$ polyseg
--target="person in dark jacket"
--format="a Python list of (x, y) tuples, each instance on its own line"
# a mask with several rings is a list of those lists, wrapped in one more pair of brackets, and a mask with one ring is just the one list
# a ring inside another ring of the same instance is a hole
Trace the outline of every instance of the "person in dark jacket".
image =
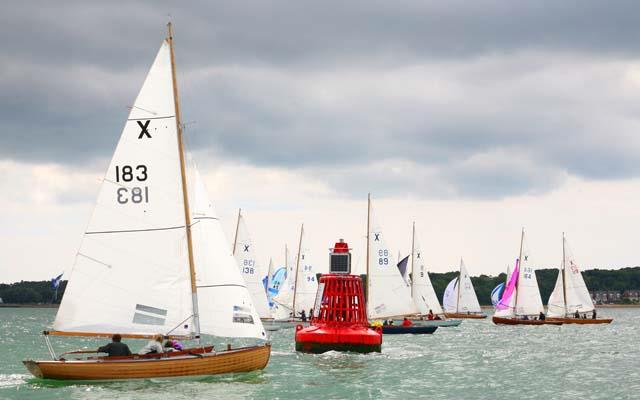
[(539, 318), (538, 319), (542, 321), (544, 321), (546, 318), (545, 314), (541, 311), (539, 314)]
[(112, 337), (112, 342), (104, 346), (98, 348), (97, 352), (102, 353), (107, 353), (109, 357), (118, 356), (128, 356), (132, 354), (129, 348), (125, 343), (121, 343), (121, 335), (115, 333)]

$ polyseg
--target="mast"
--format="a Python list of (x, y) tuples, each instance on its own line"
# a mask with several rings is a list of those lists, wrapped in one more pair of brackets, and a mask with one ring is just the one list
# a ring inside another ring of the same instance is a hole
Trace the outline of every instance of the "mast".
[(522, 229), (521, 237), (520, 250), (518, 260), (518, 278), (516, 282), (516, 296), (514, 306), (514, 317), (516, 314), (517, 307), (518, 301), (518, 297), (520, 293), (520, 291), (517, 286), (520, 282), (519, 275), (520, 277), (520, 272), (522, 269), (522, 254), (523, 248), (524, 230), (524, 226)]
[(371, 198), (370, 193), (368, 193), (367, 214), (367, 222), (366, 245), (366, 286), (365, 291), (366, 289), (365, 296), (366, 302), (365, 306), (368, 305), (370, 292), (370, 275), (369, 270), (370, 254), (370, 220), (371, 202)]
[(414, 293), (414, 287), (415, 277), (414, 273), (415, 243), (415, 221), (413, 222), (412, 231), (412, 235), (411, 256), (411, 295), (413, 299)]
[(567, 316), (567, 312), (568, 312), (567, 308), (566, 289), (566, 264), (565, 259), (566, 261), (565, 254), (565, 240), (566, 242), (564, 231), (562, 236), (563, 242), (563, 254), (562, 269), (563, 291), (563, 297), (565, 312), (565, 317)]
[(456, 313), (459, 313), (459, 304), (461, 288), (461, 274), (463, 259), (461, 258), (459, 269), (458, 285), (456, 307)]
[(168, 33), (167, 41), (170, 48), (170, 53), (172, 80), (174, 100), (177, 134), (181, 173), (186, 234), (187, 240), (190, 280), (192, 297), (193, 319), (193, 330), (198, 344), (200, 340), (200, 327), (197, 292), (195, 265), (193, 251), (190, 211), (187, 184), (183, 138), (177, 81), (174, 55), (172, 22), (167, 23)]
[(296, 263), (296, 269), (294, 285), (293, 304), (292, 303), (293, 313), (293, 317), (295, 320), (295, 307), (296, 299), (297, 285), (299, 276), (299, 267), (301, 251), (301, 247), (302, 239), (304, 228), (304, 224), (302, 224), (301, 227), (300, 237), (299, 242), (297, 258)]
[(241, 208), (239, 208), (237, 222), (236, 228), (233, 245), (232, 253), (235, 257), (235, 252), (237, 244), (238, 233), (240, 220), (241, 218)]

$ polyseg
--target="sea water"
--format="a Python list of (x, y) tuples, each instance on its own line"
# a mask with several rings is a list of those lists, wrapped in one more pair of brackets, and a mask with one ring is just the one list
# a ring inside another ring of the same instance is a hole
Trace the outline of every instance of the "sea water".
[[(264, 371), (210, 377), (193, 380), (157, 379), (85, 384), (42, 380), (31, 377), (21, 363), (23, 359), (48, 359), (49, 355), (40, 331), (52, 324), (56, 309), (0, 308), (0, 399), (11, 399), (305, 399), (309, 398), (338, 399), (350, 398), (397, 399), (417, 398), (446, 399), (640, 399), (640, 309), (604, 309), (598, 314), (615, 318), (611, 325), (575, 326), (496, 326), (489, 320), (466, 320), (457, 328), (439, 328), (434, 335), (393, 335), (384, 337), (382, 353), (366, 355), (331, 352), (320, 355), (301, 354), (295, 351), (293, 328), (272, 333), (272, 358)], [(93, 338), (51, 338), (58, 352), (86, 347), (95, 348), (107, 341)], [(134, 351), (143, 346), (145, 341), (127, 341)], [(222, 349), (227, 341), (210, 339)]]

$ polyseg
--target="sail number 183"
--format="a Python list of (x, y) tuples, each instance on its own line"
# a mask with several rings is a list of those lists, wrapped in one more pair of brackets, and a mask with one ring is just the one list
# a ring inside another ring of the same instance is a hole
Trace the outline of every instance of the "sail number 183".
[[(117, 202), (121, 204), (126, 204), (130, 202), (137, 204), (149, 202), (149, 191), (147, 186), (141, 187), (119, 187), (116, 192), (117, 196)], [(115, 166), (116, 182), (128, 182), (137, 181), (141, 182), (146, 181), (148, 177), (147, 172), (147, 166), (143, 165), (131, 166), (132, 165)]]

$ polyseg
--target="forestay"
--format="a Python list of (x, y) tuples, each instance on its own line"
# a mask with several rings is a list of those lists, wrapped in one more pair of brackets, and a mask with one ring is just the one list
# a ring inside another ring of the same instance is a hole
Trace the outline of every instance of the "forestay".
[(137, 334), (169, 333), (190, 335), (193, 331), (192, 308), (183, 198), (173, 92), (169, 43), (164, 41), (132, 108), (99, 192), (97, 202), (78, 252), (64, 297), (54, 323), (54, 330), (74, 332)]
[(537, 315), (544, 310), (535, 273), (535, 268), (529, 266), (529, 256), (523, 243), (523, 248), (522, 259), (519, 264), (519, 274), (517, 286), (516, 300), (515, 304), (516, 306), (515, 313), (517, 316), (530, 315)]
[(266, 339), (264, 329), (243, 278), (238, 269), (236, 261), (232, 254), (219, 219), (212, 204), (209, 200), (204, 184), (194, 164), (190, 163), (189, 172), (193, 246), (197, 281), (201, 333), (225, 337), (249, 337)]
[(418, 239), (414, 236), (414, 241), (412, 258), (412, 293), (414, 302), (418, 310), (422, 314), (427, 314), (430, 310), (435, 314), (444, 314), (440, 305), (431, 281), (429, 277), (427, 268), (426, 268), (422, 251)]
[[(592, 312), (595, 308), (588, 291), (585, 282), (572, 254), (566, 245), (566, 239), (563, 237), (564, 255), (563, 264), (560, 269), (554, 290), (549, 298), (548, 307), (548, 315), (552, 317), (564, 317), (567, 315), (572, 315), (576, 310), (581, 313)], [(564, 269), (564, 277), (566, 277), (566, 282), (563, 286), (563, 267)], [(566, 307), (565, 304), (565, 295), (562, 291), (566, 292)]]
[(374, 217), (374, 213), (370, 211), (370, 229), (368, 233), (369, 247), (369, 271), (368, 281), (369, 293), (367, 303), (368, 317), (374, 319), (397, 316), (416, 314), (418, 311), (411, 297), (410, 287), (404, 280), (398, 270), (392, 253), (385, 243), (383, 234)]
[(461, 260), (460, 269), (460, 275), (461, 283), (459, 287), (460, 292), (458, 298), (458, 312), (469, 313), (480, 313), (481, 309), (470, 277), (463, 260)]
[(257, 311), (261, 318), (270, 318), (271, 314), (263, 282), (263, 273), (259, 264), (256, 259), (256, 255), (251, 237), (247, 228), (243, 214), (239, 213), (238, 217), (236, 237), (234, 247), (234, 254), (245, 282), (250, 293)]
[(298, 264), (296, 268), (298, 272), (296, 281), (295, 296), (295, 315), (298, 316), (303, 310), (308, 314), (309, 310), (314, 306), (318, 285), (316, 274), (318, 265), (314, 262), (307, 244), (306, 237), (306, 232), (302, 229), (300, 243), (300, 253), (297, 262)]

